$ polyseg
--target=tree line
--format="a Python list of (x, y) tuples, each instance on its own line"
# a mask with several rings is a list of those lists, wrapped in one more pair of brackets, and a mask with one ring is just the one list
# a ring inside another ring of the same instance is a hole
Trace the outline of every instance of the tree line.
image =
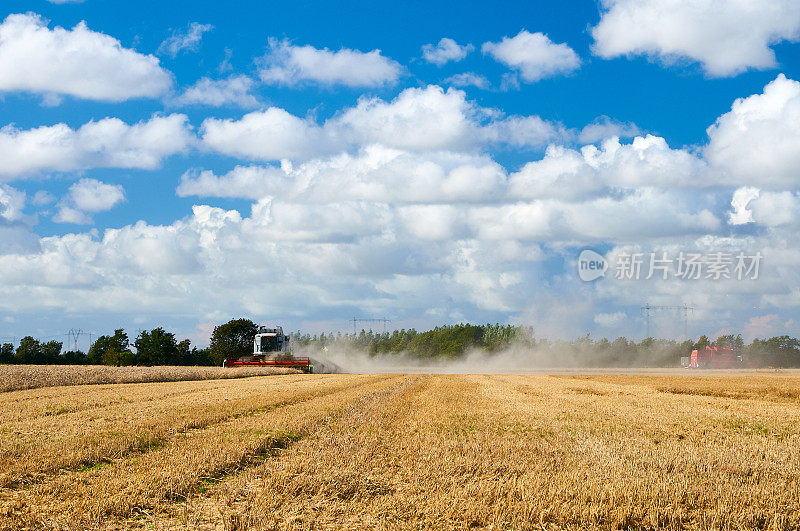
[(248, 319), (235, 319), (214, 328), (209, 347), (201, 348), (194, 347), (188, 339), (178, 341), (174, 333), (168, 332), (161, 327), (140, 332), (132, 343), (124, 329), (116, 329), (113, 334), (99, 336), (92, 344), (87, 352), (77, 351), (62, 352), (63, 343), (58, 341), (40, 341), (31, 336), (23, 337), (16, 349), (12, 343), (0, 344), (0, 364), (76, 364), (122, 366), (150, 366), (161, 365), (206, 366), (221, 365), (225, 357), (239, 357), (252, 353), (253, 338), (257, 331), (257, 325)]
[(293, 341), (303, 347), (322, 348), (336, 344), (356, 349), (372, 355), (398, 353), (407, 353), (422, 358), (456, 358), (471, 349), (480, 349), (492, 352), (514, 344), (533, 345), (533, 329), (528, 327), (494, 324), (479, 325), (465, 324), (438, 326), (431, 330), (421, 332), (414, 329), (404, 329), (381, 333), (363, 330), (356, 334), (331, 333), (312, 336), (299, 331), (295, 333)]
[[(494, 324), (462, 324), (438, 326), (430, 330), (402, 329), (384, 333), (362, 330), (358, 334), (341, 332), (313, 335), (299, 331), (289, 335), (295, 348), (305, 353), (340, 347), (364, 352), (372, 356), (404, 355), (425, 359), (456, 359), (476, 350), (493, 354), (512, 348), (547, 354), (555, 365), (579, 364), (586, 367), (673, 367), (694, 349), (704, 349), (707, 345), (731, 348), (744, 359), (762, 367), (800, 367), (800, 340), (787, 336), (778, 336), (767, 339), (756, 339), (746, 345), (740, 335), (723, 335), (712, 341), (704, 334), (696, 342), (648, 338), (638, 342), (622, 337), (615, 339), (593, 339), (588, 335), (571, 341), (536, 338), (532, 327)], [(208, 347), (197, 348), (187, 339), (179, 342), (174, 334), (160, 327), (139, 333), (132, 343), (124, 329), (116, 329), (113, 334), (99, 336), (86, 353), (79, 351), (62, 352), (63, 344), (57, 341), (41, 341), (29, 336), (24, 337), (16, 348), (10, 343), (0, 345), (0, 364), (96, 364), (121, 366), (132, 365), (221, 365), (224, 359), (250, 355), (258, 326), (249, 319), (239, 318), (215, 327)]]
[(622, 337), (611, 340), (605, 338), (593, 339), (588, 335), (571, 341), (536, 338), (532, 327), (494, 324), (477, 325), (458, 324), (437, 327), (431, 330), (404, 329), (381, 333), (363, 330), (357, 334), (332, 333), (316, 335), (304, 334), (298, 331), (294, 335), (296, 343), (311, 351), (339, 347), (356, 349), (372, 356), (385, 355), (404, 355), (421, 358), (457, 359), (477, 350), (493, 354), (512, 348), (533, 351), (557, 366), (575, 365), (585, 367), (676, 367), (681, 357), (689, 356), (694, 349), (703, 349), (707, 346), (732, 348), (745, 361), (760, 367), (800, 367), (800, 340), (787, 336), (779, 336), (766, 339), (756, 339), (746, 345), (740, 335), (722, 335), (712, 341), (705, 334), (696, 341), (679, 341), (664, 339), (646, 338), (638, 342)]

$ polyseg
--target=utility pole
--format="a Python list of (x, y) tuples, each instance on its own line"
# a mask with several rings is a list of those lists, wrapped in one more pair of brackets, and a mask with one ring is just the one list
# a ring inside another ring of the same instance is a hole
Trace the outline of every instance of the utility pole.
[(387, 323), (390, 323), (392, 321), (384, 317), (385, 318), (360, 319), (355, 317), (352, 319), (354, 336), (358, 335), (357, 334), (357, 323), (371, 323), (375, 322), (375, 323), (379, 322), (383, 323), (383, 332), (386, 333), (387, 329)]
[(688, 315), (691, 310), (692, 314), (696, 307), (685, 304), (679, 306), (659, 305), (652, 305), (648, 303), (644, 303), (646, 304), (640, 308), (644, 311), (646, 320), (646, 338), (651, 337), (651, 313), (655, 311), (664, 310), (679, 310), (683, 312), (684, 330), (684, 337), (688, 340)]

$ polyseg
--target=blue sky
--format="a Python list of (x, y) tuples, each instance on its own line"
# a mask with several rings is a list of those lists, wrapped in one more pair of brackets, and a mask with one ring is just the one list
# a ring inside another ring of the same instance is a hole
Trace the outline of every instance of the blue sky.
[[(720, 3), (638, 0), (562, 3), (409, 2), (402, 5), (374, 2), (213, 3), (86, 0), (82, 2), (6, 2), (0, 36), (0, 206), (0, 268), (0, 336), (56, 335), (72, 327), (100, 332), (163, 325), (202, 344), (212, 324), (239, 316), (313, 330), (344, 329), (352, 316), (389, 316), (397, 327), (425, 327), (464, 320), (530, 323), (544, 337), (643, 335), (642, 303), (696, 306), (690, 334), (740, 332), (750, 337), (800, 332), (795, 318), (800, 296), (792, 236), (798, 225), (800, 141), (800, 9), (791, 1)], [(623, 282), (611, 276), (586, 284), (577, 278), (575, 258), (586, 247), (603, 252), (612, 264), (623, 253), (764, 253), (760, 277), (750, 282), (712, 279)], [(655, 333), (676, 338), (682, 330), (668, 314)]]

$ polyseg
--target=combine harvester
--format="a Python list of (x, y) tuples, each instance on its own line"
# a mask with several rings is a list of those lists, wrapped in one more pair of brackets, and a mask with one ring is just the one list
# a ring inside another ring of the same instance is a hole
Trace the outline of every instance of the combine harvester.
[(755, 366), (743, 359), (742, 355), (736, 353), (732, 348), (712, 346), (707, 346), (703, 349), (697, 350), (693, 350), (690, 357), (682, 358), (682, 365), (687, 368), (727, 369), (740, 368), (752, 368)]
[(223, 367), (250, 366), (267, 366), (291, 368), (298, 369), (306, 373), (313, 373), (313, 366), (309, 357), (296, 357), (292, 355), (289, 336), (285, 336), (281, 327), (271, 328), (261, 326), (254, 338), (254, 349), (252, 355), (238, 358), (226, 358), (223, 363)]

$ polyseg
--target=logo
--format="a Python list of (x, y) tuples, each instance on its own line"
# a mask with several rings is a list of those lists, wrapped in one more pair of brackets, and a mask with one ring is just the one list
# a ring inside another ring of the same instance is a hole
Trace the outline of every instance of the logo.
[(578, 275), (581, 280), (585, 282), (589, 282), (604, 276), (608, 268), (608, 264), (604, 256), (590, 249), (585, 249), (580, 254), (578, 258)]

